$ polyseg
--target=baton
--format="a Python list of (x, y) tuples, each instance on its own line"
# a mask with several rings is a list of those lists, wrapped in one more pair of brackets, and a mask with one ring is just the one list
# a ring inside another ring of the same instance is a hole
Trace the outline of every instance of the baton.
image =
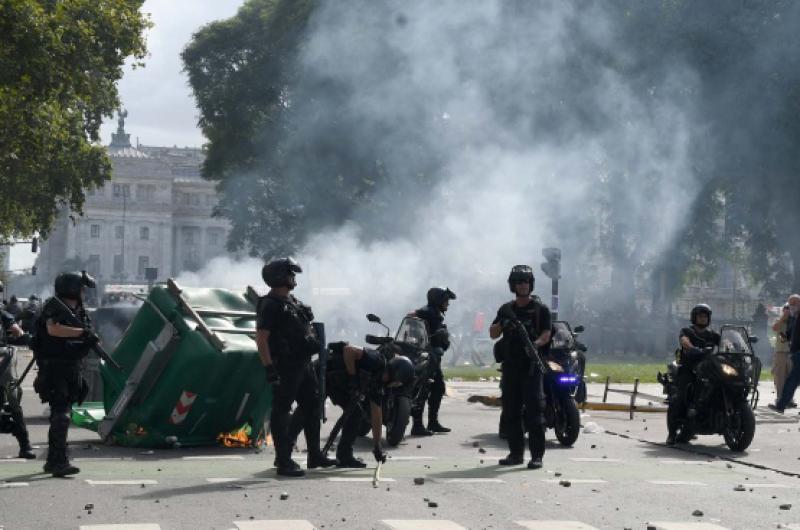
[(33, 357), (25, 369), (20, 377), (10, 385), (10, 389), (16, 388), (20, 386), (27, 375), (32, 368), (33, 364), (35, 363), (35, 359)]

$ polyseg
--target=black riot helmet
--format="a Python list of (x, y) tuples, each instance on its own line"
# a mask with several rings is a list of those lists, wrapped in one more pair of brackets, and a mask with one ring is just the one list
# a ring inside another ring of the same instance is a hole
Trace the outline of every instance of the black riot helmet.
[(403, 386), (411, 384), (414, 378), (414, 367), (411, 361), (407, 357), (400, 355), (395, 355), (387, 364), (389, 380), (391, 382), (399, 382)]
[(712, 311), (710, 307), (706, 304), (698, 304), (692, 308), (690, 315), (690, 320), (693, 325), (698, 326), (697, 317), (701, 314), (706, 314), (708, 318), (708, 326), (711, 322)]
[(262, 277), (266, 284), (271, 288), (280, 287), (287, 287), (291, 289), (297, 286), (293, 276), (297, 273), (302, 273), (302, 269), (298, 263), (291, 257), (273, 259), (262, 267)]
[(82, 287), (92, 288), (96, 287), (96, 283), (94, 279), (84, 271), (80, 272), (65, 272), (58, 275), (55, 280), (55, 291), (57, 296), (70, 299), (81, 300), (81, 295)]
[(447, 300), (456, 300), (456, 294), (448, 288), (432, 287), (427, 292), (427, 304), (445, 311), (444, 305)]
[(526, 265), (514, 265), (512, 268), (508, 278), (508, 284), (511, 292), (516, 294), (515, 287), (516, 283), (522, 283), (527, 282), (530, 286), (530, 292), (533, 293), (535, 283), (535, 279), (532, 268)]

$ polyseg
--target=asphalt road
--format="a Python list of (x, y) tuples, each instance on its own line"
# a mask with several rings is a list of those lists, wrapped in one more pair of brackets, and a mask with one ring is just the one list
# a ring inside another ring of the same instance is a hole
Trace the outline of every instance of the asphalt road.
[[(691, 445), (675, 449), (662, 446), (666, 433), (663, 414), (637, 414), (632, 422), (624, 412), (588, 411), (582, 415), (583, 432), (573, 448), (561, 448), (550, 431), (543, 470), (531, 471), (524, 466), (500, 468), (496, 461), (507, 453), (506, 444), (495, 435), (500, 409), (466, 401), (471, 394), (496, 394), (497, 383), (452, 383), (442, 409), (442, 422), (454, 428), (452, 433), (428, 438), (410, 438), (390, 453), (379, 488), (371, 487), (372, 469), (311, 471), (304, 479), (279, 479), (272, 468), (273, 450), (208, 448), (148, 451), (102, 446), (92, 432), (73, 428), (69, 434), (73, 460), (83, 471), (70, 479), (54, 479), (41, 472), (42, 461), (17, 460), (15, 440), (8, 435), (0, 437), (0, 529), (196, 529), (287, 530), (316, 528), (381, 529), (578, 529), (601, 528), (728, 529), (800, 528), (800, 426), (796, 412), (782, 417), (765, 409), (771, 387), (765, 384), (755, 440), (747, 454), (730, 454), (720, 437), (702, 436)], [(35, 395), (29, 389), (23, 401), (39, 456), (45, 455), (47, 424)], [(372, 465), (369, 440), (362, 440), (356, 450)], [(330, 405), (326, 433), (340, 412)], [(591, 386), (589, 399), (598, 400), (603, 387)], [(657, 386), (645, 385), (644, 392), (660, 393)], [(414, 478), (424, 478), (424, 485), (415, 485)]]

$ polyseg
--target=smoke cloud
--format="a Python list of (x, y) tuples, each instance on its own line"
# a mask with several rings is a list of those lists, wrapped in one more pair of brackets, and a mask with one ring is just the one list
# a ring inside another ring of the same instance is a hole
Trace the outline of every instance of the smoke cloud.
[[(692, 145), (704, 130), (692, 121), (692, 107), (688, 94), (697, 81), (692, 71), (677, 63), (666, 69), (659, 87), (645, 86), (624, 71), (636, 52), (623, 44), (603, 3), (544, 1), (458, 0), (389, 2), (363, 1), (323, 1), (313, 15), (301, 56), (302, 74), (296, 93), (297, 150), (332, 135), (343, 150), (367, 147), (390, 175), (404, 175), (377, 191), (376, 198), (348, 215), (349, 221), (312, 236), (297, 257), (306, 272), (299, 277), (298, 297), (310, 301), (319, 320), (334, 322), (340, 319), (366, 324), (363, 314), (374, 311), (394, 326), (403, 314), (424, 304), (426, 290), (433, 285), (448, 286), (459, 295), (448, 316), (451, 322), (482, 309), (490, 319), (498, 305), (510, 297), (505, 281), (512, 265), (526, 263), (538, 270), (542, 247), (561, 247), (567, 300), (609, 295), (612, 270), (631, 280), (645, 261), (657, 258), (682, 229), (686, 211), (700, 190), (692, 168)], [(261, 286), (259, 260), (214, 260), (203, 271), (178, 278), (187, 285)], [(324, 171), (311, 156), (286, 169), (298, 183), (305, 171)], [(549, 304), (549, 280), (537, 272), (537, 292)], [(309, 199), (306, 208), (326, 208), (324, 189)], [(621, 259), (609, 259), (602, 242), (609, 241)], [(423, 169), (435, 179), (415, 180), (414, 175)], [(328, 104), (336, 119), (318, 114)], [(403, 201), (394, 200), (401, 188)]]

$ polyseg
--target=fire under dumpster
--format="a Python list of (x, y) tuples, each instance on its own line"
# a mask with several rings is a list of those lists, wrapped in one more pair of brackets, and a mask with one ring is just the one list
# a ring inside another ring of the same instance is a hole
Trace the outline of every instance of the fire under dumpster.
[(271, 388), (266, 382), (254, 339), (257, 296), (251, 288), (246, 295), (223, 289), (180, 288), (172, 279), (165, 286), (154, 287), (121, 339), (113, 354), (114, 360), (122, 366), (121, 372), (103, 364), (100, 369), (104, 388), (103, 402), (86, 403), (73, 409), (73, 424), (96, 431), (106, 443), (135, 447), (165, 447), (244, 443), (255, 443), (265, 438), (264, 424), (271, 407)]

